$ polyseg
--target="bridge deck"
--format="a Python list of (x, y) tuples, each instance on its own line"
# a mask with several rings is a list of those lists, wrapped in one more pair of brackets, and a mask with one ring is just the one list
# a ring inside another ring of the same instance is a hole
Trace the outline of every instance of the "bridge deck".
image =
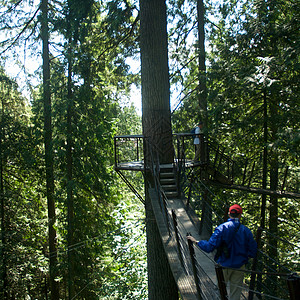
[[(177, 249), (177, 243), (174, 235), (170, 236), (159, 202), (158, 195), (154, 189), (150, 189), (150, 196), (154, 212), (162, 239), (169, 261), (176, 283), (177, 281), (178, 288), (183, 299), (189, 300), (198, 299), (196, 285), (192, 274), (187, 274), (180, 262), (179, 252)], [(178, 222), (182, 226), (179, 226), (181, 236), (185, 237), (189, 231), (195, 238), (200, 240), (201, 238), (196, 227), (188, 215), (181, 199), (171, 199), (167, 201), (167, 207), (169, 214), (173, 209), (176, 214)], [(214, 263), (212, 261), (212, 256), (206, 255), (199, 251), (195, 252), (197, 261), (201, 263), (201, 268), (205, 274), (204, 275), (207, 279), (213, 283), (216, 294), (218, 294), (217, 281), (215, 273)]]

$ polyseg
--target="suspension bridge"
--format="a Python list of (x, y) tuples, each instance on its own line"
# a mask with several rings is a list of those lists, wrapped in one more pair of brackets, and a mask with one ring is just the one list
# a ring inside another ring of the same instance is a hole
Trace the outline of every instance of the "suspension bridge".
[[(221, 266), (215, 263), (213, 254), (205, 253), (186, 239), (187, 232), (192, 235), (198, 240), (208, 239), (212, 232), (212, 229), (224, 221), (228, 211), (229, 204), (218, 195), (218, 190), (234, 190), (251, 193), (274, 196), (289, 199), (289, 201), (299, 201), (300, 197), (299, 189), (288, 185), (289, 168), (285, 168), (282, 175), (280, 189), (276, 191), (260, 187), (258, 177), (261, 172), (257, 171), (254, 163), (245, 162), (242, 167), (237, 165), (232, 159), (225, 154), (225, 149), (210, 141), (203, 142), (199, 162), (193, 162), (194, 149), (191, 140), (192, 134), (174, 134), (174, 146), (175, 158), (172, 164), (160, 164), (159, 159), (152, 149), (149, 163), (144, 158), (144, 147), (150, 147), (150, 143), (143, 135), (118, 136), (114, 137), (115, 151), (115, 169), (121, 177), (140, 200), (144, 203), (144, 198), (125, 175), (126, 171), (151, 172), (154, 179), (154, 183), (149, 192), (156, 220), (167, 257), (175, 280), (182, 299), (219, 299), (223, 300), (228, 299), (226, 287)], [(299, 238), (287, 240), (280, 236), (276, 236), (266, 229), (252, 224), (252, 232), (256, 233), (256, 240), (258, 244), (258, 255), (245, 270), (245, 283), (242, 287), (242, 299), (285, 299), (300, 300), (299, 259), (300, 249)], [(276, 246), (270, 244), (270, 240), (276, 240), (277, 245), (284, 249), (288, 260), (271, 256), (269, 249)], [(288, 226), (299, 226), (298, 219)], [(250, 217), (246, 222), (251, 223)]]

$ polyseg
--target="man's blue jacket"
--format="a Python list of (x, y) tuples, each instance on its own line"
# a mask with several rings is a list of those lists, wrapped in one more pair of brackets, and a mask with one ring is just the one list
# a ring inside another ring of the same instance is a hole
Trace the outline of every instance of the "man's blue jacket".
[(235, 228), (239, 225), (239, 219), (233, 219), (229, 218), (228, 221), (218, 226), (213, 234), (208, 241), (202, 240), (198, 242), (198, 246), (204, 251), (209, 253), (219, 247), (222, 241), (225, 241), (229, 249), (230, 257), (226, 258), (223, 252), (220, 257), (217, 259), (217, 263), (225, 267), (235, 268), (239, 268), (248, 262), (248, 258), (250, 257), (254, 258), (256, 254), (257, 250), (257, 244), (249, 228), (241, 224), (237, 232), (235, 232)]

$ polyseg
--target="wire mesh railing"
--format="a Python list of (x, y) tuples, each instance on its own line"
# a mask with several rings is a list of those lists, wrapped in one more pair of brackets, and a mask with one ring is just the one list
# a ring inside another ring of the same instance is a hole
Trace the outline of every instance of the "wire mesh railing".
[[(246, 299), (293, 299), (293, 290), (297, 290), (300, 296), (300, 291), (298, 286), (299, 282), (299, 276), (294, 274), (296, 271), (290, 268), (292, 263), (287, 263), (290, 254), (300, 253), (299, 244), (292, 243), (284, 238), (273, 234), (266, 229), (257, 227), (256, 231), (262, 230), (258, 240), (260, 247), (257, 257), (256, 265), (245, 271), (247, 286), (243, 286), (243, 297)], [(207, 224), (200, 225), (200, 233), (203, 233), (203, 228), (214, 228), (219, 224), (224, 222), (229, 208), (229, 203), (220, 198), (216, 195), (198, 178), (191, 180), (192, 172), (188, 178), (182, 178), (189, 181), (188, 187), (184, 189), (187, 192), (188, 204), (199, 216), (201, 221), (206, 220)], [(203, 210), (205, 206), (210, 213), (209, 218), (205, 218)], [(279, 244), (281, 248), (286, 250), (286, 254), (279, 255)], [(293, 277), (288, 283), (294, 287), (288, 289), (287, 279)], [(299, 255), (296, 263), (291, 266), (299, 267)], [(272, 244), (273, 239), (277, 241), (277, 244)], [(274, 257), (274, 253), (278, 253), (278, 256)], [(187, 186), (183, 182), (182, 186)], [(269, 255), (273, 252), (273, 256)]]

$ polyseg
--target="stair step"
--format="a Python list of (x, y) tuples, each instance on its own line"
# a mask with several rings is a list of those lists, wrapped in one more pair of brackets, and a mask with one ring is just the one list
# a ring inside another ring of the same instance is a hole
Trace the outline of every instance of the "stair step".
[(178, 193), (177, 182), (176, 177), (174, 172), (175, 172), (174, 168), (170, 167), (161, 169), (160, 170), (160, 183), (163, 190), (167, 198), (174, 198), (178, 197)]
[(170, 191), (174, 190), (177, 191), (177, 186), (175, 185), (162, 185), (163, 190), (166, 191)]
[(176, 191), (172, 192), (165, 192), (165, 195), (169, 198), (174, 198), (178, 196), (178, 192)]
[(172, 172), (161, 172), (160, 174), (160, 178), (174, 178), (174, 173)]
[(171, 170), (171, 172), (174, 168), (174, 165), (170, 164), (161, 164), (160, 167), (161, 170)]
[(176, 182), (175, 178), (161, 178), (160, 181), (161, 184), (172, 184), (170, 183), (176, 184)]

